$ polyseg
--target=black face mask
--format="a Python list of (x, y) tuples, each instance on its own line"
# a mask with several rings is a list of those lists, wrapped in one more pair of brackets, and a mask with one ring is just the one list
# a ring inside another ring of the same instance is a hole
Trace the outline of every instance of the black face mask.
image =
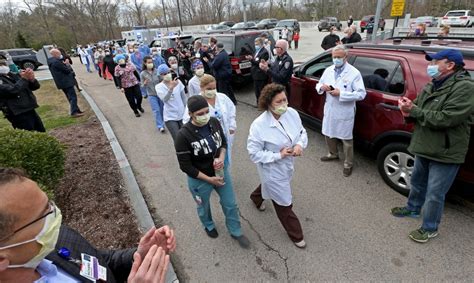
[(126, 67), (126, 64), (120, 64), (119, 66), (123, 68)]

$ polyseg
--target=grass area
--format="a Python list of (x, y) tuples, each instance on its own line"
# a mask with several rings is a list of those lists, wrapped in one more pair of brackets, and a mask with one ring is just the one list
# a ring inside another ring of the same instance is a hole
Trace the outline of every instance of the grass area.
[[(34, 92), (40, 106), (36, 110), (39, 115), (40, 116), (47, 131), (56, 128), (76, 124), (80, 124), (88, 120), (93, 114), (88, 104), (82, 96), (77, 92), (79, 108), (87, 114), (79, 118), (72, 118), (69, 114), (69, 104), (65, 95), (61, 90), (58, 90), (52, 80), (47, 81), (40, 81), (41, 88)], [(11, 127), (11, 125), (8, 120), (4, 118), (0, 118), (0, 128)]]

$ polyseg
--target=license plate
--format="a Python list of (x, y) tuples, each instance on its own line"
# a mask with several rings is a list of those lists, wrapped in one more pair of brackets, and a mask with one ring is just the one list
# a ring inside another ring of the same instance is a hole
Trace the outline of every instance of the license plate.
[(240, 69), (251, 68), (252, 65), (251, 62), (242, 62), (244, 63), (240, 63), (239, 66)]

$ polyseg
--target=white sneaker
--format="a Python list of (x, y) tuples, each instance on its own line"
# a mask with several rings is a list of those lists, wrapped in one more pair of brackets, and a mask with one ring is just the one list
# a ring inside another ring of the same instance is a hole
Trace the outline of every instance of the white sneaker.
[(266, 207), (264, 203), (262, 201), (262, 203), (258, 209), (260, 211), (265, 211)]
[(299, 248), (305, 248), (306, 246), (306, 244), (304, 240), (299, 241), (301, 242), (294, 242), (295, 245)]

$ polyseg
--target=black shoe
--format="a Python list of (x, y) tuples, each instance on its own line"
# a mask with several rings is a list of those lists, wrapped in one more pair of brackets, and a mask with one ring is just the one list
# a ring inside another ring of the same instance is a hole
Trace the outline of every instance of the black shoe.
[(137, 109), (142, 113), (146, 112), (145, 111), (141, 106), (140, 108)]
[(137, 117), (141, 117), (140, 113), (138, 111), (136, 112), (135, 113), (136, 118)]
[(344, 168), (343, 171), (343, 176), (345, 177), (349, 177), (352, 173), (352, 167), (346, 167), (348, 168)]
[(250, 248), (250, 242), (247, 237), (243, 235), (239, 236), (235, 236), (231, 235), (231, 237), (237, 241), (238, 241), (239, 244), (241, 248), (248, 249)]
[(218, 237), (218, 233), (216, 229), (214, 229), (210, 231), (206, 228), (205, 227), (205, 231), (210, 238), (216, 238)]

